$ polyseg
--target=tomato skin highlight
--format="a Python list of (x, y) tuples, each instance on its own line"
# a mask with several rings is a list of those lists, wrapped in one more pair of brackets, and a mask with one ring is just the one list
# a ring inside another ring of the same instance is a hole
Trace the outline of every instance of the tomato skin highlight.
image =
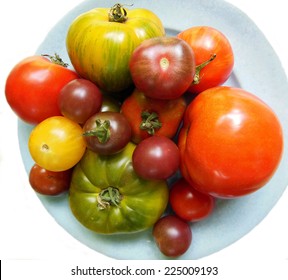
[(197, 83), (191, 83), (188, 91), (192, 93), (197, 94), (209, 88), (221, 85), (229, 78), (233, 70), (234, 64), (234, 55), (232, 47), (227, 37), (221, 31), (209, 26), (194, 26), (183, 31), (178, 34), (177, 37), (187, 42), (193, 50), (196, 64), (196, 68), (203, 63), (207, 61), (215, 54), (217, 56), (201, 70)]
[(134, 51), (130, 59), (129, 68), (136, 88), (143, 92), (148, 97), (158, 99), (174, 99), (179, 97), (184, 94), (192, 82), (195, 72), (195, 64), (194, 53), (187, 42), (176, 37), (158, 37), (143, 41)]
[(183, 178), (181, 178), (173, 184), (170, 190), (169, 201), (172, 208), (176, 215), (185, 220), (190, 222), (194, 222), (202, 220), (206, 218), (213, 212), (215, 204), (215, 198), (209, 195), (201, 193), (198, 191)]
[(76, 72), (52, 62), (46, 57), (35, 55), (24, 59), (14, 66), (7, 78), (5, 88), (5, 94), (8, 103), (17, 116), (25, 122), (34, 125), (39, 123), (49, 117), (62, 115), (58, 106), (58, 96), (62, 87), (66, 85), (69, 82), (79, 77)]
[(283, 148), (283, 136), (281, 124), (272, 109), (257, 97), (242, 89), (230, 87), (220, 86), (205, 91), (200, 94), (191, 102), (186, 111), (183, 127), (180, 132), (178, 141), (181, 157), (181, 173), (189, 183), (196, 186), (199, 191), (219, 198), (234, 198), (254, 192), (265, 185), (275, 172), (281, 159)]

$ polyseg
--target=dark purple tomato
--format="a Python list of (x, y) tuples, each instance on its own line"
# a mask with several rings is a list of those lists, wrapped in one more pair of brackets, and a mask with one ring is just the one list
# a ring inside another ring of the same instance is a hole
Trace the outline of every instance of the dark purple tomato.
[(185, 253), (189, 248), (192, 241), (192, 232), (190, 227), (188, 223), (182, 220), (178, 217), (173, 215), (168, 215), (159, 219), (154, 225), (152, 234), (157, 245), (160, 251), (165, 255), (169, 257), (177, 257)]
[(87, 119), (96, 113), (100, 111), (102, 103), (103, 98), (101, 92), (95, 84), (88, 80), (84, 79), (75, 79), (63, 87), (60, 92), (58, 99), (58, 104), (62, 115), (80, 124), (84, 124)]
[(145, 139), (138, 144), (133, 153), (132, 160), (133, 166), (136, 173), (141, 177), (145, 179), (151, 180), (155, 179), (156, 180), (166, 179), (173, 175), (178, 169), (180, 162), (180, 157), (179, 150), (177, 146), (172, 140), (167, 137), (163, 136), (157, 136), (155, 135)]
[(63, 171), (57, 172), (50, 171), (43, 168), (36, 164), (34, 164), (31, 169), (29, 175), (29, 181), (32, 188), (38, 193), (45, 195), (52, 195), (50, 196), (58, 195), (68, 190), (69, 189), (72, 172), (72, 169), (67, 170)]
[(112, 112), (109, 111), (105, 112), (101, 112), (97, 113), (91, 117), (87, 120), (83, 127), (83, 134), (85, 138), (88, 148), (93, 151), (99, 154), (104, 155), (114, 154), (121, 151), (128, 143), (130, 141), (132, 132), (131, 127), (129, 123), (124, 115), (118, 112)]
[(146, 40), (139, 45), (132, 54), (129, 65), (132, 78), (136, 88), (143, 92), (147, 97), (159, 99), (174, 99), (179, 97), (184, 94), (191, 84), (193, 80), (195, 72), (195, 63), (194, 54), (188, 43), (183, 40), (176, 37), (159, 37)]

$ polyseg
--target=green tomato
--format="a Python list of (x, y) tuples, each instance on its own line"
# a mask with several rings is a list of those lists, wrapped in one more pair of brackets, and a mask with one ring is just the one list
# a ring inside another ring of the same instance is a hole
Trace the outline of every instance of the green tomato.
[(135, 172), (132, 165), (132, 155), (136, 146), (132, 143), (128, 143), (124, 150), (114, 155), (106, 156), (101, 156), (87, 149), (83, 157), (74, 170), (71, 182), (69, 199), (72, 212), (79, 222), (94, 232), (106, 234), (137, 232), (148, 228), (154, 225), (164, 212), (168, 202), (169, 192), (167, 184), (165, 180), (154, 181), (146, 180), (139, 178)]
[(102, 90), (112, 93), (120, 92), (128, 88), (133, 84), (129, 69), (129, 64), (130, 58), (134, 50), (140, 43), (146, 39), (165, 35), (165, 31), (162, 23), (156, 14), (149, 10), (141, 8), (128, 10), (125, 6), (125, 10), (119, 3), (110, 8), (96, 8), (83, 13), (74, 19), (69, 27), (66, 39), (66, 46), (69, 57), (74, 68), (81, 76), (92, 81)]

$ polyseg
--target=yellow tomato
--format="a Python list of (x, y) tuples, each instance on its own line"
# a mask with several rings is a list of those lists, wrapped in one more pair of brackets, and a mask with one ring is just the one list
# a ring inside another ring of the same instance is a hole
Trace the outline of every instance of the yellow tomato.
[(80, 125), (62, 116), (54, 116), (46, 119), (37, 125), (32, 131), (30, 135), (28, 145), (31, 156), (36, 163), (47, 170), (54, 171), (63, 171), (71, 168), (80, 161), (85, 151), (86, 147), (85, 141), (82, 135), (83, 131)]
[(166, 34), (162, 23), (156, 14), (149, 10), (141, 8), (128, 10), (125, 6), (125, 10), (119, 3), (110, 8), (96, 8), (83, 13), (76, 17), (69, 27), (66, 39), (66, 48), (72, 64), (75, 70), (83, 77), (92, 81), (100, 87), (103, 91), (117, 93), (127, 89), (132, 85), (132, 80), (129, 69), (129, 61), (132, 53), (137, 46), (143, 41), (149, 38), (163, 36)]

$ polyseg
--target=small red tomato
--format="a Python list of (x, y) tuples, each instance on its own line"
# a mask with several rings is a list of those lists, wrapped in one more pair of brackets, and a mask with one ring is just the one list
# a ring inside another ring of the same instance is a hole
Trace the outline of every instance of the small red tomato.
[(158, 37), (143, 41), (134, 51), (131, 57), (129, 66), (130, 68), (131, 75), (136, 87), (148, 97), (158, 99), (174, 99), (179, 97), (184, 94), (192, 82), (195, 72), (195, 63), (193, 50), (190, 47), (185, 41), (175, 37)]
[(156, 136), (156, 135), (145, 139), (138, 144), (133, 152), (132, 161), (135, 172), (141, 177), (145, 179), (152, 180), (157, 180), (166, 179), (173, 175), (178, 169), (180, 162), (180, 155), (179, 150), (176, 144), (170, 139), (164, 136)]
[(103, 97), (101, 92), (98, 87), (89, 80), (81, 79), (75, 79), (70, 82), (63, 87), (60, 92), (58, 99), (59, 107), (63, 115), (71, 120), (80, 124), (84, 124), (87, 119), (96, 113), (100, 111), (102, 104)]
[(173, 184), (170, 190), (170, 197), (169, 195), (170, 204), (173, 210), (178, 216), (184, 220), (192, 222), (198, 221), (203, 219), (209, 216), (212, 212), (214, 208), (215, 203), (215, 199), (211, 196), (206, 194), (201, 193), (194, 188), (183, 178), (181, 178)]
[(70, 169), (65, 171), (55, 172), (47, 170), (43, 168), (36, 164), (34, 164), (31, 169), (29, 175), (29, 181), (32, 188), (38, 193), (45, 195), (52, 195), (50, 196), (58, 195), (68, 190), (70, 185), (70, 182), (72, 174), (72, 169)]
[(192, 241), (192, 232), (190, 227), (188, 223), (182, 220), (178, 217), (173, 215), (169, 215), (161, 218), (156, 222), (153, 228), (153, 232), (152, 233), (155, 241), (160, 251), (165, 255), (169, 257), (176, 257), (181, 255), (185, 253), (189, 248)]

